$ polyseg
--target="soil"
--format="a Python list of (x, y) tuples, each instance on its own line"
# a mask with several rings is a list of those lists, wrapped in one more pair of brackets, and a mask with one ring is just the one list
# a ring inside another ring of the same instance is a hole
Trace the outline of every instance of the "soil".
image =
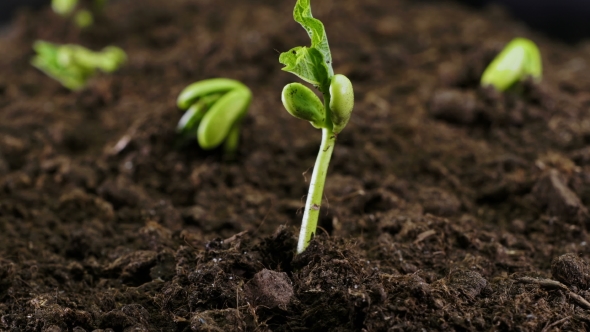
[[(355, 86), (356, 107), (348, 127), (340, 134), (329, 171), (319, 232), (303, 255), (293, 255), (304, 199), (320, 139), (319, 131), (287, 114), (280, 102), (281, 88), (299, 79), (280, 70), (277, 52), (309, 43), (308, 36), (291, 17), (293, 1), (261, 0), (237, 1), (225, 0), (113, 1), (91, 30), (79, 31), (47, 9), (37, 13), (22, 12), (0, 41), (0, 331), (579, 331), (590, 329), (590, 238), (590, 112), (590, 44), (568, 46), (536, 34), (495, 7), (480, 13), (448, 2), (327, 0), (312, 2), (314, 14), (325, 23), (337, 73), (347, 74)], [(235, 161), (225, 161), (220, 150), (202, 151), (194, 141), (180, 141), (174, 128), (182, 113), (175, 106), (176, 95), (188, 84), (211, 76), (240, 79), (252, 89), (255, 96), (241, 133), (241, 144)], [(97, 50), (112, 43), (126, 49), (130, 62), (118, 73), (95, 77), (84, 91), (70, 92), (29, 65), (33, 40), (79, 43)], [(528, 81), (505, 94), (477, 85), (484, 68), (505, 43), (517, 35), (534, 39), (543, 53), (544, 77), (541, 83)]]

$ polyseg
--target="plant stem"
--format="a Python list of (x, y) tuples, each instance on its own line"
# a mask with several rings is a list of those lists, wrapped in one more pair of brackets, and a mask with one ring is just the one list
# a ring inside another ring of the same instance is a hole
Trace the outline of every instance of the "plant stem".
[(310, 182), (309, 189), (298, 242), (297, 250), (297, 254), (302, 253), (307, 247), (317, 228), (318, 219), (323, 196), (323, 191), (329, 164), (336, 140), (336, 135), (333, 133), (329, 107), (330, 95), (324, 93), (324, 101), (326, 113), (327, 128), (322, 128), (322, 140)]
[(229, 160), (234, 160), (235, 156), (239, 143), (240, 133), (240, 123), (235, 123), (231, 128), (226, 138), (223, 146), (224, 154), (224, 159)]

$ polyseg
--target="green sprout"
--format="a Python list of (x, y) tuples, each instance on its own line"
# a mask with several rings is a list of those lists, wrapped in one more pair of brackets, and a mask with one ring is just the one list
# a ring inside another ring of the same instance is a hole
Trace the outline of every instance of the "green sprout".
[(241, 121), (247, 112), (252, 98), (251, 90), (239, 81), (225, 78), (213, 78), (194, 83), (186, 87), (178, 96), (177, 103), (179, 108), (186, 111), (177, 125), (177, 131), (185, 136), (196, 134), (199, 145), (204, 149), (214, 149), (223, 143), (226, 157), (232, 158), (238, 147)]
[(89, 79), (99, 70), (108, 73), (114, 72), (126, 61), (127, 57), (124, 51), (117, 47), (109, 46), (98, 52), (94, 52), (81, 46), (71, 44), (59, 45), (44, 41), (35, 41), (33, 48), (37, 54), (31, 61), (31, 64), (49, 76), (57, 80), (65, 87), (72, 90), (78, 90), (84, 87)]
[(540, 80), (542, 76), (542, 65), (541, 56), (538, 47), (531, 40), (523, 38), (516, 38), (509, 42), (502, 51), (490, 64), (483, 73), (481, 80), (481, 86), (491, 85), (500, 91), (504, 91), (513, 86), (516, 82), (521, 81), (530, 76), (536, 80)]
[(71, 15), (74, 11), (77, 5), (78, 1), (76, 0), (52, 0), (51, 6), (54, 12), (62, 16), (67, 16)]
[[(78, 6), (78, 0), (52, 0), (51, 6), (54, 12), (64, 17), (73, 17), (74, 22), (81, 28), (85, 28), (91, 26), (94, 22), (94, 17), (91, 10), (83, 9), (76, 11), (76, 9)], [(107, 0), (94, 0), (92, 8), (94, 12), (101, 10), (104, 6)]]
[(296, 47), (280, 55), (279, 62), (286, 66), (281, 70), (293, 73), (319, 90), (323, 97), (323, 103), (313, 91), (299, 83), (292, 83), (285, 86), (282, 92), (282, 102), (287, 111), (294, 117), (308, 121), (316, 128), (322, 130), (322, 140), (310, 182), (297, 249), (298, 254), (303, 252), (316, 232), (322, 199), (324, 186), (329, 164), (337, 136), (348, 123), (354, 106), (354, 96), (352, 84), (347, 77), (333, 72), (331, 55), (323, 23), (312, 16), (310, 0), (298, 0), (295, 6), (293, 15), (295, 20), (306, 30), (311, 40), (311, 47)]

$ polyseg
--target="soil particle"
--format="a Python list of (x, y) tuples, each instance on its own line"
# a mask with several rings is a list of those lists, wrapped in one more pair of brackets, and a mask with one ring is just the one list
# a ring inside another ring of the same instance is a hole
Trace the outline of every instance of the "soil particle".
[(542, 208), (545, 208), (549, 214), (562, 218), (567, 222), (582, 223), (585, 227), (589, 219), (588, 210), (582, 203), (577, 195), (568, 187), (564, 176), (559, 171), (552, 169), (539, 180), (533, 189), (533, 194)]
[(12, 284), (15, 274), (15, 266), (12, 262), (0, 258), (0, 299), (2, 299)]
[(62, 330), (59, 326), (53, 325), (52, 325), (48, 327), (43, 330), (43, 332), (62, 332)]
[(574, 286), (581, 290), (586, 290), (590, 285), (590, 266), (581, 258), (577, 254), (568, 253), (560, 256), (554, 259), (551, 264), (551, 273), (554, 278), (569, 286)]
[(80, 222), (87, 220), (89, 215), (102, 221), (107, 222), (114, 219), (114, 213), (112, 205), (99, 197), (86, 193), (79, 189), (76, 189), (59, 197), (59, 204), (57, 208), (57, 212), (58, 216), (65, 217)]
[(463, 294), (470, 299), (475, 299), (482, 291), (488, 284), (487, 280), (481, 276), (478, 272), (474, 271), (457, 270), (452, 272), (449, 278), (449, 284), (451, 288)]
[(126, 283), (136, 285), (140, 285), (151, 280), (149, 277), (149, 271), (156, 263), (158, 253), (153, 251), (134, 251), (118, 258), (108, 266), (106, 267), (105, 272), (110, 275), (115, 277), (119, 277)]
[(236, 309), (225, 309), (223, 310), (209, 310), (193, 314), (190, 320), (190, 327), (192, 331), (199, 332), (214, 332), (237, 331), (241, 331), (245, 329), (241, 322), (242, 320)]
[(262, 306), (270, 309), (279, 308), (285, 310), (293, 298), (294, 293), (292, 284), (286, 273), (264, 269), (254, 275), (254, 277), (245, 285), (244, 289), (247, 300), (248, 299), (256, 306)]
[(460, 210), (461, 206), (461, 202), (454, 194), (439, 188), (421, 188), (419, 192), (419, 199), (423, 206), (425, 212), (440, 216), (451, 216), (457, 214)]
[(126, 328), (132, 326), (136, 323), (135, 319), (127, 315), (121, 310), (112, 310), (101, 315), (99, 320), (101, 328), (111, 328), (115, 331), (122, 331)]
[(452, 123), (467, 124), (471, 124), (476, 120), (477, 114), (477, 100), (475, 95), (470, 92), (465, 92), (458, 90), (441, 90), (435, 92), (431, 101), (430, 110), (431, 115), (435, 118), (444, 120)]
[(174, 242), (172, 240), (172, 232), (168, 229), (157, 223), (152, 221), (148, 221), (144, 227), (139, 230), (139, 234), (145, 243), (151, 250), (158, 251), (164, 248), (170, 248), (174, 246)]

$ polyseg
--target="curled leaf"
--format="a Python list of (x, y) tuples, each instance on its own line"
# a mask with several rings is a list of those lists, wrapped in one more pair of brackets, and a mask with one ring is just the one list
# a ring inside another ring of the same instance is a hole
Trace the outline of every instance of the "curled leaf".
[(220, 93), (224, 93), (237, 88), (247, 88), (240, 82), (235, 80), (224, 78), (213, 78), (204, 80), (191, 84), (184, 89), (183, 89), (177, 99), (177, 104), (179, 108), (184, 110), (189, 108), (197, 99), (209, 94)]
[(220, 145), (228, 136), (233, 127), (239, 122), (246, 112), (250, 103), (252, 96), (249, 88), (237, 88), (225, 94), (214, 103), (204, 116), (199, 125), (197, 133), (197, 138), (200, 146), (204, 149), (212, 149)]
[(497, 89), (501, 91), (505, 91), (517, 82), (524, 79), (529, 75), (535, 79), (541, 79), (542, 75), (542, 64), (540, 52), (535, 43), (530, 40), (523, 38), (514, 38), (490, 64), (483, 73), (481, 80), (481, 85), (492, 85)]
[(211, 94), (213, 95), (208, 95), (200, 99), (192, 105), (189, 108), (184, 114), (179, 121), (177, 127), (177, 132), (184, 134), (188, 134), (196, 132), (198, 124), (202, 119), (206, 113), (209, 108), (223, 95), (220, 94)]
[(299, 46), (281, 54), (278, 61), (285, 66), (283, 70), (294, 74), (311, 84), (318, 87), (323, 93), (327, 93), (330, 78), (333, 76), (332, 61), (331, 55), (327, 38), (323, 24), (312, 16), (311, 9), (310, 0), (298, 0), (295, 6), (293, 14), (294, 18), (307, 32), (311, 40), (311, 46), (307, 47)]
[(328, 74), (331, 78), (333, 74), (331, 53), (329, 47), (327, 36), (323, 24), (320, 20), (313, 18), (311, 8), (310, 0), (298, 0), (295, 6), (293, 14), (294, 18), (307, 32), (312, 42), (311, 47), (316, 49), (321, 53), (328, 70)]

